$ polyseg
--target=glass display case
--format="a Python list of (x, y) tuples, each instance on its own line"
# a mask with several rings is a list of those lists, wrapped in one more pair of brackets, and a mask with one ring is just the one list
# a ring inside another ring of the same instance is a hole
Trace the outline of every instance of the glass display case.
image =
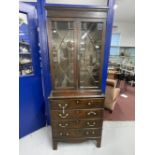
[[(106, 19), (107, 13), (105, 8), (86, 8), (70, 7), (72, 8), (64, 7), (47, 7), (48, 27), (48, 40), (49, 46), (50, 66), (51, 72), (50, 72), (52, 84), (52, 88), (49, 98), (48, 96), (50, 107), (52, 131), (53, 149), (57, 149), (57, 142), (81, 142), (85, 140), (96, 140), (98, 148), (101, 144), (102, 118), (103, 119), (104, 102), (105, 98), (104, 93), (101, 88), (101, 81), (103, 81), (102, 75), (102, 69), (104, 62), (104, 54), (105, 32)], [(97, 120), (92, 121), (95, 117)], [(93, 127), (96, 129), (89, 129)], [(85, 119), (88, 122), (84, 122)]]
[(96, 22), (87, 19), (88, 22), (78, 20), (74, 21), (62, 21), (64, 20), (56, 21), (53, 20), (49, 22), (49, 37), (50, 55), (51, 71), (54, 84), (53, 84), (55, 89), (73, 89), (77, 88), (81, 89), (88, 88), (100, 88), (102, 62), (103, 50), (104, 25), (103, 21), (101, 22)]
[(29, 36), (28, 26), (27, 15), (23, 13), (19, 13), (19, 74), (20, 76), (25, 75), (29, 75), (33, 74), (32, 55), (31, 52)]

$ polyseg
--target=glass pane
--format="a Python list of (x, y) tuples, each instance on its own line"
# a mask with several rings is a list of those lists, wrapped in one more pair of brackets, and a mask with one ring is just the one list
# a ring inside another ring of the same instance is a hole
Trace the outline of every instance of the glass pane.
[(103, 41), (102, 42), (102, 37), (103, 23), (87, 22), (82, 22), (81, 25), (80, 45), (79, 54), (79, 61), (80, 67), (79, 65), (80, 73), (80, 86), (81, 88), (86, 87), (91, 87), (98, 88), (99, 86), (100, 77), (101, 63), (101, 53)]
[(73, 54), (75, 53), (75, 49), (74, 30), (74, 22), (64, 21), (57, 22), (53, 21), (52, 24), (52, 38), (51, 43), (52, 47), (50, 53), (51, 59), (53, 63), (53, 65), (51, 64), (53, 71), (54, 81), (55, 87), (74, 87), (74, 65)]
[(118, 46), (116, 47), (120, 46), (120, 33), (113, 33), (112, 35), (111, 42), (111, 46)]
[(120, 54), (120, 48), (118, 47), (111, 47), (110, 50), (110, 56), (119, 56)]
[(31, 55), (29, 35), (28, 28), (28, 24), (27, 15), (23, 13), (19, 13), (19, 74), (22, 75), (28, 75), (33, 74), (32, 57)]

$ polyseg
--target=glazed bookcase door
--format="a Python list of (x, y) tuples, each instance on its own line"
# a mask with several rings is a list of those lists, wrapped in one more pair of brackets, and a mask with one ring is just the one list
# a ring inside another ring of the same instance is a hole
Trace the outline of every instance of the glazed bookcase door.
[(80, 22), (80, 27), (79, 46), (78, 54), (79, 64), (79, 87), (82, 88), (94, 88), (98, 89), (100, 87), (101, 75), (101, 70), (103, 55), (103, 29), (104, 27), (102, 22), (91, 22), (87, 21), (89, 22)]
[(75, 87), (75, 67), (74, 69), (75, 63), (74, 59), (75, 55), (75, 23), (72, 21), (61, 21), (63, 20), (57, 21), (54, 20), (49, 22), (50, 30), (49, 28), (50, 39), (49, 37), (50, 51), (50, 58), (52, 75), (54, 87), (56, 89), (74, 89)]
[(54, 18), (56, 19), (49, 20), (48, 27), (49, 40), (50, 52), (50, 59), (51, 73), (54, 89), (100, 89), (101, 83), (101, 70), (103, 58), (104, 36), (104, 30), (105, 24), (99, 20), (94, 21), (87, 19), (83, 20), (79, 19), (67, 20), (69, 19)]

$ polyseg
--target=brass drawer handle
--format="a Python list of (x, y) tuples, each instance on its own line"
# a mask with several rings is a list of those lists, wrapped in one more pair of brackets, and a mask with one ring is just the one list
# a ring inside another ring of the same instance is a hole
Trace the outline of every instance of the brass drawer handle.
[(77, 99), (76, 103), (79, 104), (79, 101)]
[(86, 135), (89, 135), (89, 131), (86, 131)]
[[(63, 136), (63, 133), (61, 132), (58, 134), (61, 136)], [(69, 136), (69, 133), (68, 132), (64, 135)]]
[(91, 104), (92, 106), (93, 100), (89, 101), (88, 103), (89, 107)]
[(67, 108), (68, 104), (65, 104), (64, 106), (60, 104), (58, 104), (59, 107), (64, 109)]
[(69, 133), (67, 131), (66, 136), (69, 136)]
[(65, 123), (63, 126), (60, 122), (59, 127), (60, 127), (64, 128), (68, 126), (68, 123)]
[(91, 122), (93, 123), (87, 122), (87, 125), (91, 127), (95, 126), (96, 124), (96, 122)]
[[(86, 131), (86, 135), (88, 135), (91, 133), (89, 131)], [(94, 136), (95, 132), (96, 131), (92, 131), (91, 134), (93, 134)]]
[(96, 112), (92, 111), (91, 111), (86, 114), (88, 115), (92, 115), (90, 114), (96, 115)]
[(65, 114), (59, 114), (59, 117), (62, 118), (67, 118), (69, 114), (67, 113)]
[(63, 133), (61, 132), (58, 134), (61, 136), (63, 136)]
[(89, 107), (91, 104), (91, 102), (88, 102)]

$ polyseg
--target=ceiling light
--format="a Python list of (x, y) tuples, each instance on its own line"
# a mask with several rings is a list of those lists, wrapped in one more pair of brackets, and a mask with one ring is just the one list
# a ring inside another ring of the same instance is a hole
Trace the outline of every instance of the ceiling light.
[(56, 33), (58, 31), (54, 30), (53, 29), (53, 33)]
[(116, 10), (118, 6), (116, 3), (113, 8), (115, 9), (113, 10)]
[(97, 49), (99, 49), (99, 46), (97, 45), (94, 47)]

